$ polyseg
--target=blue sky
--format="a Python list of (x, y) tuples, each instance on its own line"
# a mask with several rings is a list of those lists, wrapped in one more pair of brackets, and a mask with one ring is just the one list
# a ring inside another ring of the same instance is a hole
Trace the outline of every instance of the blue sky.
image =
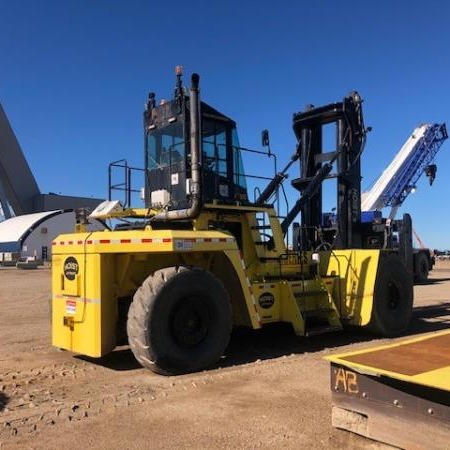
[[(187, 76), (194, 71), (200, 73), (202, 98), (238, 122), (241, 145), (259, 149), (261, 129), (270, 129), (272, 148), (283, 166), (295, 148), (295, 139), (291, 126), (292, 114), (310, 103), (317, 105), (338, 101), (352, 90), (357, 89), (365, 100), (364, 109), (366, 124), (373, 127), (362, 159), (363, 187), (368, 187), (387, 165), (415, 127), (422, 122), (446, 122), (450, 113), (450, 59), (448, 51), (450, 40), (450, 6), (448, 2), (431, 0), (421, 5), (404, 0), (371, 2), (322, 0), (318, 2), (284, 1), (174, 1), (169, 2), (101, 0), (58, 1), (0, 0), (0, 98), (42, 191), (103, 197), (107, 194), (107, 163), (124, 157), (137, 167), (142, 165), (142, 110), (148, 91), (155, 91), (159, 98), (170, 97), (174, 84), (173, 67), (181, 63)], [(412, 213), (415, 228), (427, 246), (439, 248), (450, 248), (446, 225), (450, 220), (449, 197), (450, 143), (446, 142), (437, 156), (438, 174), (432, 189), (424, 176), (418, 184), (418, 191), (406, 200), (403, 210)]]

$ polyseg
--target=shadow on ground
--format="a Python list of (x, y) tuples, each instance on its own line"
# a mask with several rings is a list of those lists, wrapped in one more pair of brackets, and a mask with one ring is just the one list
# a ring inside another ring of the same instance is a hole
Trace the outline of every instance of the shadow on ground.
[(1, 392), (0, 393), (0, 412), (4, 410), (9, 401), (9, 397), (5, 394)]
[[(311, 337), (300, 337), (295, 335), (290, 324), (280, 324), (267, 325), (259, 330), (241, 328), (233, 331), (225, 357), (220, 360), (220, 367), (227, 367), (250, 363), (260, 360), (265, 360), (293, 354), (302, 354), (320, 351), (328, 348), (342, 346), (358, 342), (370, 341), (375, 338), (357, 329), (353, 330), (347, 330)], [(125, 346), (99, 359), (79, 355), (75, 358), (116, 371), (129, 371), (143, 368), (136, 360), (130, 349)]]
[(85, 356), (79, 355), (75, 356), (75, 358), (91, 363), (95, 365), (99, 365), (112, 370), (119, 371), (127, 371), (139, 369), (142, 369), (142, 367), (136, 359), (131, 351), (128, 346), (124, 346), (118, 348), (111, 353), (100, 358), (92, 358)]
[(414, 308), (412, 321), (407, 333), (409, 335), (438, 331), (450, 328), (450, 302), (444, 302), (446, 303), (441, 303)]
[(418, 284), (418, 285), (422, 285), (424, 286), (438, 284), (445, 282), (450, 280), (450, 278), (430, 278), (428, 279), (423, 281), (419, 283)]
[(442, 317), (450, 321), (450, 302), (445, 302), (443, 303), (439, 303), (431, 305), (423, 306), (419, 307), (415, 307), (413, 313), (413, 318), (422, 319), (430, 319)]
[(274, 324), (257, 331), (244, 329), (235, 331), (231, 337), (230, 344), (227, 350), (227, 357), (225, 361), (222, 361), (221, 367), (250, 363), (259, 360), (265, 360), (293, 354), (304, 354), (317, 352), (330, 348), (334, 348), (361, 342), (371, 341), (374, 337), (356, 328), (309, 337), (302, 337), (294, 335), (291, 324)]
[[(339, 331), (311, 337), (300, 337), (295, 335), (290, 324), (279, 323), (266, 326), (259, 330), (254, 330), (242, 328), (233, 331), (225, 357), (220, 360), (220, 367), (227, 367), (247, 364), (260, 360), (272, 359), (293, 354), (308, 354), (331, 348), (335, 349), (347, 345), (378, 340), (379, 338), (368, 333), (359, 328), (350, 328)], [(439, 304), (415, 308), (411, 324), (404, 336), (408, 336), (450, 328), (450, 303), (441, 303)], [(79, 359), (117, 371), (127, 371), (140, 369), (141, 367), (127, 346), (122, 346), (107, 356), (97, 359), (77, 355)]]

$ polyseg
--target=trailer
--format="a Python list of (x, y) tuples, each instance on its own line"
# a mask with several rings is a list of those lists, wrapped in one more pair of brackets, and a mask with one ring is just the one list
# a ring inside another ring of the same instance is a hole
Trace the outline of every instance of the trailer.
[(325, 357), (330, 362), (332, 401), (332, 425), (337, 428), (349, 431), (392, 446), (408, 449), (450, 449), (450, 354), (447, 350), (450, 346), (450, 331), (443, 332), (433, 333), (381, 346)]

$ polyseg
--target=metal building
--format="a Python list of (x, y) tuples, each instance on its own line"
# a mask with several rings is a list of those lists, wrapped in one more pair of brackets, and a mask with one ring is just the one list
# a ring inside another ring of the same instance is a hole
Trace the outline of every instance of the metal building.
[[(53, 240), (60, 234), (70, 232), (75, 229), (75, 213), (71, 210), (57, 210), (53, 211), (16, 216), (0, 222), (0, 259), (3, 260), (3, 255), (7, 253), (14, 253), (18, 254), (22, 257), (35, 257), (44, 261), (49, 260), (51, 256), (52, 244)], [(94, 219), (91, 224), (86, 227), (91, 231), (106, 229), (106, 225), (102, 222)]]
[(35, 178), (28, 164), (17, 139), (1, 104), (0, 105), (0, 215), (6, 219), (14, 215), (18, 216), (24, 214), (61, 209), (89, 208), (93, 209), (105, 199), (101, 199), (41, 193)]

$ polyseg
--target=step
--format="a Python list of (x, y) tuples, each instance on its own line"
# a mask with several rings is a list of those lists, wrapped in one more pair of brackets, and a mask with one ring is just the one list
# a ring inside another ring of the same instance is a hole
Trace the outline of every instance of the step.
[(335, 314), (336, 312), (334, 309), (330, 308), (326, 309), (320, 309), (304, 311), (300, 311), (304, 319), (322, 316), (325, 314)]
[(334, 326), (326, 325), (324, 326), (320, 326), (316, 327), (306, 330), (305, 336), (314, 336), (327, 333), (340, 331), (342, 330), (342, 326)]
[[(259, 260), (264, 263), (264, 262), (271, 261), (281, 261), (282, 259), (282, 257), (260, 257)], [(273, 277), (272, 278), (281, 279), (281, 278), (286, 279), (285, 277), (277, 276)], [(270, 276), (266, 276), (266, 278), (271, 278), (271, 277)]]
[(310, 291), (298, 291), (293, 293), (294, 297), (296, 298), (300, 298), (314, 296), (320, 296), (318, 295), (324, 296), (328, 296), (328, 291), (324, 290), (312, 290)]

